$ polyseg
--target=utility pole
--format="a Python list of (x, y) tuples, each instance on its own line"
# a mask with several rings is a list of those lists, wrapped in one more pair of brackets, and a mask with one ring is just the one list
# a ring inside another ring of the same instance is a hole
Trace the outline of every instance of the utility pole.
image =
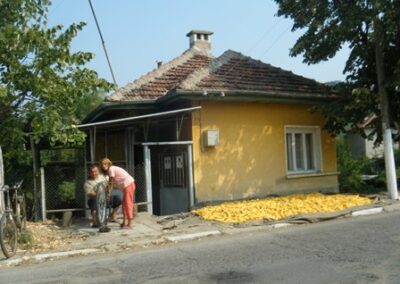
[(385, 86), (384, 54), (383, 49), (384, 36), (382, 26), (381, 20), (378, 15), (374, 22), (375, 50), (375, 55), (377, 78), (378, 92), (380, 100), (380, 104), (382, 123), (382, 129), (384, 148), (385, 169), (386, 175), (386, 181), (388, 193), (391, 199), (398, 199), (398, 194), (397, 185), (395, 164), (393, 146), (392, 135), (390, 123), (388, 96)]

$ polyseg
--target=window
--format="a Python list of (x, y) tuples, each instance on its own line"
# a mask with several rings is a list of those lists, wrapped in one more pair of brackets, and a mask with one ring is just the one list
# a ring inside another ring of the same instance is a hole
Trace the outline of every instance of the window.
[(299, 126), (285, 126), (286, 142), (286, 151), (287, 169), (288, 173), (304, 173), (321, 171), (321, 162), (320, 139), (320, 132), (319, 127)]

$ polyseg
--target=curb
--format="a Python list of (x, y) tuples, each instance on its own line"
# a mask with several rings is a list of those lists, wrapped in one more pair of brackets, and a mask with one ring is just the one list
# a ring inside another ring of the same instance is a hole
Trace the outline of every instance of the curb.
[(269, 226), (270, 228), (275, 229), (282, 228), (294, 225), (294, 224), (289, 223), (285, 222), (281, 223), (276, 223), (272, 225)]
[(169, 241), (176, 242), (180, 241), (184, 241), (196, 239), (198, 238), (221, 234), (222, 233), (218, 230), (211, 230), (213, 231), (198, 232), (200, 233), (185, 234), (176, 236), (164, 237)]
[[(86, 249), (81, 249), (69, 251), (49, 253), (39, 254), (27, 257), (27, 256), (22, 257), (14, 259), (5, 260), (4, 262), (0, 262), (0, 267), (7, 266), (18, 265), (22, 263), (30, 260), (41, 261), (50, 259), (55, 258), (59, 258), (78, 255), (87, 255), (97, 253), (102, 251), (101, 249), (90, 248)], [(219, 230), (210, 230), (208, 231), (194, 233), (177, 235), (167, 236), (156, 240), (146, 241), (141, 245), (152, 244), (159, 242), (163, 244), (163, 240), (172, 242), (177, 243), (181, 241), (187, 241), (197, 239), (204, 237), (209, 237), (227, 233), (231, 235), (235, 233), (222, 232)], [(400, 204), (392, 204), (390, 205), (377, 207), (365, 209), (357, 210), (349, 213), (347, 216), (351, 216), (354, 217), (371, 215), (375, 214), (379, 214), (383, 212), (387, 212), (400, 211)], [(296, 225), (285, 221), (284, 222), (265, 225), (257, 226), (257, 231), (262, 228), (278, 229)], [(249, 227), (245, 228), (240, 228), (239, 231), (246, 231)]]
[(384, 208), (382, 207), (377, 207), (373, 208), (366, 209), (355, 211), (351, 213), (351, 216), (362, 216), (376, 214), (380, 213), (384, 211)]
[(79, 255), (85, 255), (101, 251), (98, 249), (92, 249), (88, 248), (90, 249), (71, 250), (73, 251), (56, 252), (52, 253), (39, 254), (28, 257), (22, 257), (20, 258), (7, 260), (3, 263), (0, 263), (6, 265), (4, 266), (16, 265), (20, 264), (25, 261), (34, 260), (38, 261), (45, 260), (51, 258), (59, 258), (68, 256)]

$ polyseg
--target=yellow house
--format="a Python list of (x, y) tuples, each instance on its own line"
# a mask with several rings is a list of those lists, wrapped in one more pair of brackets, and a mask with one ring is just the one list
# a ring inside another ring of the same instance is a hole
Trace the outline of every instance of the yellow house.
[(338, 189), (336, 162), (335, 140), (323, 129), (324, 119), (320, 113), (309, 111), (316, 105), (331, 102), (336, 97), (328, 93), (322, 84), (229, 50), (217, 58), (211, 55), (211, 31), (192, 31), (187, 34), (191, 47), (181, 55), (166, 64), (161, 64), (155, 69), (107, 97), (105, 102), (90, 114), (80, 127), (88, 132), (87, 149), (87, 163), (92, 163), (106, 156), (133, 174), (137, 182), (136, 200), (142, 210), (161, 215), (187, 211), (199, 204), (208, 202), (318, 191), (335, 193)]

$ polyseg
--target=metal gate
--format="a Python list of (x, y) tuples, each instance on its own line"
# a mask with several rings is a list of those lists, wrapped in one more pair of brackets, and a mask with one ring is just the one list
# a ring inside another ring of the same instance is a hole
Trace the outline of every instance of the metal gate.
[(144, 176), (148, 212), (152, 214), (165, 215), (189, 211), (194, 204), (195, 197), (194, 190), (193, 164), (192, 147), (192, 141), (177, 141), (173, 142), (153, 142), (139, 143), (143, 146)]
[(165, 215), (189, 211), (190, 207), (188, 181), (188, 166), (187, 151), (186, 149), (169, 147), (167, 151), (163, 151), (159, 154), (159, 158), (158, 162), (159, 164), (160, 190), (160, 214)]

